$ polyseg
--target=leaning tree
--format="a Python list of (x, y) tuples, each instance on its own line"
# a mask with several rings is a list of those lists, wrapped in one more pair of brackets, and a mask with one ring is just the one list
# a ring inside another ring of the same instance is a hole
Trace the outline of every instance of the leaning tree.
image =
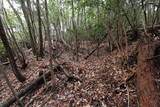
[(18, 80), (21, 82), (25, 81), (26, 79), (18, 70), (14, 57), (12, 50), (10, 46), (6, 35), (5, 32), (2, 22), (2, 18), (0, 16), (0, 39), (1, 39), (4, 46), (8, 55), (9, 59), (13, 72)]

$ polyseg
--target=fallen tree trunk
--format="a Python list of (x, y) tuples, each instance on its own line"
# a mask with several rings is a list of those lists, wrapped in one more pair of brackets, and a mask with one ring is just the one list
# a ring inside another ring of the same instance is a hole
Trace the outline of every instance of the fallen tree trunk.
[[(41, 76), (28, 86), (20, 91), (17, 96), (18, 96), (19, 99), (20, 98), (26, 94), (29, 94), (27, 93), (35, 91), (38, 87), (39, 86), (43, 84), (44, 82), (43, 75)], [(14, 103), (15, 101), (16, 103), (16, 98), (14, 97), (11, 98), (5, 102), (1, 104), (0, 103), (0, 107), (8, 107)], [(52, 73), (48, 72), (44, 74), (45, 78), (47, 78), (48, 80), (52, 79), (50, 78), (51, 74)]]
[(159, 93), (155, 83), (155, 77), (157, 72), (159, 72), (159, 68), (156, 67), (154, 61), (156, 59), (151, 60), (147, 60), (147, 58), (151, 58), (155, 56), (157, 54), (156, 50), (159, 48), (160, 50), (160, 41), (156, 41), (149, 44), (142, 44), (139, 46), (138, 63), (137, 81), (137, 84), (139, 100), (140, 107), (158, 107), (159, 104), (160, 106), (160, 101), (158, 93)]

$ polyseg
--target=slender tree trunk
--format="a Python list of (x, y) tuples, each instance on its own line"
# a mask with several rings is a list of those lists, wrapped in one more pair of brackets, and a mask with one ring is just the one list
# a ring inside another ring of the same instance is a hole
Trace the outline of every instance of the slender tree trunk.
[(155, 26), (153, 25), (157, 23), (158, 25), (158, 20), (160, 12), (160, 0), (159, 1), (157, 8), (158, 9), (154, 12), (155, 16), (154, 14), (153, 17), (152, 27), (153, 27)]
[[(10, 28), (7, 26), (7, 23), (6, 26), (10, 34), (16, 47), (17, 51), (18, 58), (22, 65), (22, 68), (25, 69), (27, 67), (27, 63), (26, 63), (25, 56), (22, 50), (20, 48), (14, 35), (14, 32), (13, 29), (11, 28), (11, 23), (10, 20), (6, 11), (5, 11), (6, 20), (8, 20), (9, 23), (10, 24)], [(4, 9), (5, 10), (5, 9)]]
[(24, 0), (20, 0), (22, 9), (25, 19), (26, 20), (29, 32), (29, 34), (31, 42), (32, 51), (34, 55), (37, 55), (36, 46), (36, 44), (33, 36), (34, 36), (32, 33), (32, 31), (31, 22), (30, 22), (27, 10), (27, 8), (26, 8)]
[(76, 61), (80, 60), (79, 59), (78, 54), (78, 46), (79, 48), (78, 44), (78, 40), (77, 29), (75, 23), (75, 18), (74, 5), (74, 1), (72, 0), (72, 22), (74, 33), (72, 34), (75, 34), (76, 44), (75, 48), (76, 50)]
[(56, 79), (55, 74), (53, 70), (53, 66), (52, 55), (52, 45), (50, 33), (50, 27), (49, 20), (48, 11), (47, 0), (45, 0), (45, 4), (46, 18), (47, 32), (48, 39), (49, 51), (49, 57), (50, 55), (49, 61), (50, 69), (52, 81), (52, 85), (56, 84)]
[(11, 0), (7, 0), (10, 6), (14, 12), (17, 18), (21, 24), (24, 34), (28, 34), (24, 26), (24, 22), (23, 24), (22, 20), (20, 16), (10, 1)]
[[(97, 5), (97, 14), (98, 26), (100, 25), (100, 9), (98, 3)], [(97, 50), (97, 58), (99, 55), (99, 47)]]
[(19, 60), (22, 65), (22, 67), (20, 68), (25, 69), (27, 66), (27, 62), (26, 64), (25, 56), (23, 52), (20, 48), (18, 44), (14, 35), (13, 29), (11, 28), (9, 28), (7, 27), (10, 34), (13, 40), (13, 42), (16, 47), (14, 48), (16, 48), (16, 52)]
[(10, 63), (12, 67), (13, 72), (18, 80), (21, 82), (25, 81), (27, 79), (18, 71), (17, 66), (15, 62), (15, 60), (11, 49), (9, 45), (9, 43), (7, 39), (7, 37), (5, 33), (4, 27), (3, 26), (1, 16), (0, 19), (0, 37), (7, 52), (9, 57)]
[(68, 44), (66, 42), (62, 37), (62, 33), (59, 32), (61, 32), (59, 28), (59, 26), (58, 28), (54, 22), (53, 21), (53, 25), (56, 32), (56, 37), (57, 41), (58, 41), (62, 42), (65, 46), (66, 47), (70, 49), (71, 49), (71, 46)]
[(146, 7), (144, 3), (145, 0), (143, 0), (141, 1), (142, 5), (142, 6), (144, 17), (145, 21), (144, 19), (145, 22), (145, 24), (146, 26), (148, 22), (147, 18)]
[(84, 23), (86, 30), (87, 28), (87, 19), (86, 16), (87, 18), (86, 13), (86, 7), (84, 7)]
[(39, 55), (41, 57), (43, 57), (43, 40), (42, 29), (42, 25), (41, 16), (40, 7), (39, 0), (37, 0), (37, 8), (38, 18), (39, 32), (39, 44), (40, 42)]
[[(36, 29), (35, 22), (32, 9), (31, 2), (30, 0), (27, 0), (27, 8), (28, 14), (31, 24), (32, 34), (35, 45), (36, 46), (37, 46), (37, 41), (36, 38), (37, 40), (36, 35)], [(35, 48), (36, 48), (37, 47), (35, 47)], [(38, 53), (37, 52), (37, 54), (38, 54)]]
[(132, 18), (133, 22), (133, 27), (136, 28), (137, 26), (137, 16), (136, 12), (135, 1), (134, 0), (130, 0), (133, 11), (133, 20)]

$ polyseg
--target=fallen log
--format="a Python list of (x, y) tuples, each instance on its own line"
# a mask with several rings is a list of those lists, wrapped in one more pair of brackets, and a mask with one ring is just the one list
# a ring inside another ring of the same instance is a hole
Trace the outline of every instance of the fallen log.
[[(39, 86), (43, 84), (44, 82), (43, 75), (41, 76), (32, 83), (25, 88), (20, 91), (17, 96), (18, 96), (19, 99), (20, 98), (25, 95), (36, 90), (38, 87)], [(16, 103), (16, 98), (14, 97), (13, 97), (9, 99), (5, 102), (1, 104), (0, 103), (0, 107), (8, 107), (14, 103), (15, 101)], [(51, 74), (52, 73), (48, 72), (44, 74), (45, 78), (47, 78), (47, 80), (48, 80), (52, 79), (50, 78)]]

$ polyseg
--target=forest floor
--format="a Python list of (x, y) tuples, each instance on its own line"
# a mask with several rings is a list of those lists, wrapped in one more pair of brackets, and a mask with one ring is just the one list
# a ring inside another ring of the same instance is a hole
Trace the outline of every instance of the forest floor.
[[(51, 83), (49, 82), (45, 85), (40, 86), (39, 89), (21, 98), (21, 99), (25, 105), (26, 103), (28, 107), (130, 107), (138, 107), (137, 93), (135, 83), (136, 82), (135, 78), (131, 79), (133, 76), (135, 67), (125, 69), (121, 66), (119, 62), (122, 56), (122, 53), (116, 50), (111, 53), (105, 51), (102, 53), (100, 49), (100, 56), (92, 55), (88, 60), (81, 59), (78, 61), (73, 60), (73, 55), (71, 52), (65, 51), (62, 54), (58, 59), (61, 63), (65, 63), (68, 73), (73, 75), (79, 78), (84, 82), (74, 81), (66, 81), (65, 77), (63, 81), (57, 78), (58, 87), (58, 91), (53, 91), (49, 89), (49, 87), (46, 91), (46, 87)], [(43, 71), (44, 72), (49, 72), (49, 66), (48, 55), (46, 54), (44, 58), (37, 61), (30, 50), (26, 50), (25, 53), (27, 57), (28, 65), (26, 69), (21, 71), (28, 79), (23, 83), (18, 82), (12, 72), (8, 65), (5, 70), (14, 89), (18, 92), (25, 87), (30, 84), (34, 80), (39, 77), (39, 73)], [(0, 74), (0, 102), (8, 101), (7, 99), (11, 98), (12, 94), (5, 81)], [(17, 107), (16, 102), (10, 107)], [(55, 74), (58, 75), (60, 74)]]

